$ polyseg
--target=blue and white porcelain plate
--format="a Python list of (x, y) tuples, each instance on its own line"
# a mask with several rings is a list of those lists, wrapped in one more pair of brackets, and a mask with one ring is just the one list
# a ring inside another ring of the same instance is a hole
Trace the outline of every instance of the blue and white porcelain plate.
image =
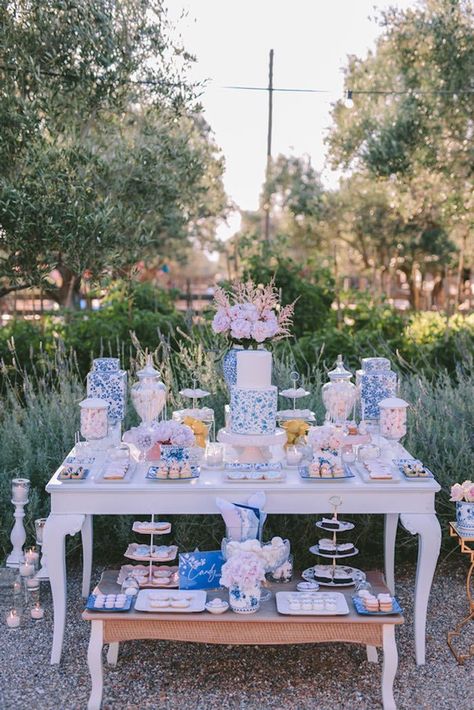
[(246, 463), (232, 462), (225, 464), (225, 469), (233, 471), (274, 471), (281, 470), (282, 466), (281, 462), (266, 462)]
[(200, 474), (200, 470), (199, 466), (191, 465), (192, 475), (184, 477), (176, 478), (160, 478), (157, 474), (158, 470), (158, 466), (151, 466), (148, 470), (145, 477), (146, 479), (155, 481), (164, 482), (173, 482), (188, 481), (194, 479), (199, 478)]
[(90, 473), (90, 469), (85, 467), (81, 464), (67, 464), (62, 466), (58, 474), (57, 480), (63, 483), (80, 483), (86, 481)]
[[(423, 481), (430, 480), (434, 478), (434, 476), (430, 470), (424, 466), (420, 460), (416, 459), (394, 459), (393, 462), (397, 467), (406, 480), (415, 481)], [(405, 472), (404, 468), (407, 464), (411, 466), (418, 465), (422, 467), (426, 475), (410, 475)]]
[(117, 612), (119, 613), (128, 611), (131, 609), (133, 596), (127, 596), (123, 606), (119, 608), (107, 608), (104, 606), (99, 608), (95, 606), (96, 596), (92, 594), (88, 597), (85, 609), (90, 611), (99, 612), (112, 613)]
[(352, 599), (355, 608), (358, 614), (362, 615), (377, 616), (388, 616), (396, 614), (403, 614), (403, 610), (395, 597), (392, 598), (392, 611), (388, 612), (383, 611), (379, 611), (375, 612), (366, 610), (364, 606), (361, 598), (357, 596), (353, 596)]
[(298, 468), (301, 478), (308, 480), (313, 482), (326, 483), (345, 480), (356, 477), (349, 467), (344, 466), (344, 476), (334, 477), (311, 477), (309, 474), (309, 465), (303, 465)]

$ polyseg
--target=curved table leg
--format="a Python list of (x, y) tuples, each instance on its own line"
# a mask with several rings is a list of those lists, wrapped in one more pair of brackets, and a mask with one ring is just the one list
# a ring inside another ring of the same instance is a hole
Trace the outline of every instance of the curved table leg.
[(45, 525), (43, 539), (43, 544), (47, 555), (49, 575), (53, 600), (54, 622), (53, 641), (50, 664), (56, 664), (60, 662), (64, 635), (66, 612), (66, 574), (65, 551), (65, 535), (73, 535), (80, 531), (84, 522), (84, 515), (78, 514), (70, 515), (50, 514)]
[(417, 665), (423, 665), (425, 661), (426, 618), (428, 601), (434, 574), (439, 554), (441, 542), (441, 529), (436, 514), (401, 514), (401, 522), (408, 532), (418, 535), (418, 555), (415, 590), (415, 649)]
[(392, 595), (395, 595), (395, 575), (394, 571), (395, 567), (395, 551), (396, 537), (399, 515), (398, 513), (385, 514), (384, 539), (385, 576), (387, 585)]
[(82, 597), (87, 598), (90, 592), (90, 587), (92, 567), (93, 533), (93, 516), (88, 514), (87, 513), (81, 531), (83, 555), (83, 568), (82, 591)]
[(398, 665), (398, 653), (395, 638), (395, 629), (394, 625), (385, 624), (383, 627), (383, 658), (382, 681), (382, 696), (383, 710), (396, 710), (396, 706), (393, 691), (393, 684)]
[(91, 692), (87, 706), (88, 710), (100, 710), (102, 701), (103, 687), (103, 674), (102, 657), (103, 635), (103, 622), (99, 620), (91, 622), (91, 632), (87, 656), (92, 685)]

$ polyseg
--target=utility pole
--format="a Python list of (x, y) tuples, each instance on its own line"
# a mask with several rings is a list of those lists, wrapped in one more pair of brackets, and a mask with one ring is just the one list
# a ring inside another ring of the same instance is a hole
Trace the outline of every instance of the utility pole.
[[(273, 110), (273, 68), (274, 50), (271, 48), (269, 55), (269, 71), (268, 94), (268, 119), (267, 142), (266, 182), (267, 184), (271, 173), (270, 172), (272, 148), (272, 132)], [(270, 196), (266, 194), (264, 207), (265, 213), (265, 220), (264, 231), (265, 241), (268, 245), (270, 241)]]

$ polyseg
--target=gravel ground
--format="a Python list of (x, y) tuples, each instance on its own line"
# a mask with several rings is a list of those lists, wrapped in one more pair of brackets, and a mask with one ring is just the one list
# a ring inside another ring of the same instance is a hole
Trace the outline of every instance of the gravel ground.
[[(339, 709), (362, 710), (380, 708), (380, 666), (367, 663), (363, 647), (339, 644), (274, 647), (236, 647), (141, 641), (123, 644), (116, 668), (105, 668), (104, 710), (275, 710), (332, 710)], [(83, 710), (86, 706), (90, 687), (86, 659), (89, 625), (80, 619), (83, 603), (80, 597), (79, 572), (73, 569), (69, 573), (68, 621), (61, 667), (48, 665), (52, 634), (52, 607), (48, 583), (42, 585), (42, 601), (46, 608), (46, 618), (40, 622), (28, 621), (18, 630), (9, 630), (2, 624), (0, 651), (0, 705), (3, 710)], [(467, 611), (464, 585), (467, 568), (463, 560), (454, 566), (440, 565), (435, 578), (428, 615), (427, 640), (427, 665), (417, 668), (414, 661), (413, 616), (411, 594), (414, 582), (414, 568), (399, 569), (397, 595), (405, 610), (406, 624), (398, 630), (399, 666), (395, 684), (395, 695), (399, 710), (471, 710), (474, 706), (474, 659), (459, 667), (446, 645), (446, 633)], [(0, 599), (2, 620), (9, 604), (9, 594), (4, 586)], [(474, 635), (472, 627), (464, 635), (461, 647), (464, 652)], [(101, 570), (96, 568), (94, 579), (98, 581)]]

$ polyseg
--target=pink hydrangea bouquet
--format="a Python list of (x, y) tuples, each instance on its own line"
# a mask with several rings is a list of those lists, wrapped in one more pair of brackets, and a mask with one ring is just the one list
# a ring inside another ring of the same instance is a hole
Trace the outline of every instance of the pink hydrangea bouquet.
[(165, 420), (153, 425), (153, 438), (155, 443), (171, 445), (183, 447), (191, 447), (194, 443), (195, 437), (192, 429), (188, 426), (172, 420)]
[(450, 500), (453, 501), (459, 502), (463, 501), (468, 502), (474, 502), (474, 482), (470, 480), (465, 480), (462, 484), (456, 483), (451, 487), (451, 496)]
[(326, 424), (321, 426), (311, 427), (308, 432), (307, 439), (309, 445), (311, 445), (314, 450), (328, 450), (336, 452), (341, 448), (343, 441), (343, 434), (342, 429), (333, 426), (329, 424)]
[(262, 561), (258, 555), (249, 551), (241, 551), (234, 555), (222, 566), (220, 582), (222, 585), (230, 589), (237, 586), (245, 590), (253, 589), (265, 580), (265, 570)]
[(246, 346), (250, 346), (272, 340), (278, 340), (289, 336), (294, 310), (294, 303), (281, 308), (277, 290), (272, 282), (265, 286), (256, 284), (250, 280), (246, 282), (237, 282), (232, 285), (228, 293), (218, 286), (214, 296), (216, 311), (212, 324), (215, 333), (223, 334), (233, 341)]

